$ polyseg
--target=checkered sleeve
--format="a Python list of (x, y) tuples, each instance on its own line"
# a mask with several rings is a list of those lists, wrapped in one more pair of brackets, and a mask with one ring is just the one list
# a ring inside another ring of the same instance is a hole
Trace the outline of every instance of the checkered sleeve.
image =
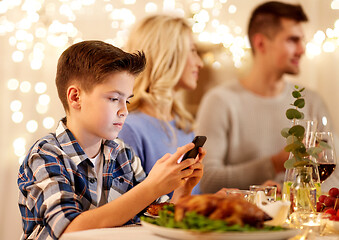
[(119, 144), (120, 148), (120, 152), (124, 152), (126, 155), (126, 157), (130, 163), (131, 168), (133, 172), (136, 183), (140, 183), (141, 182), (146, 178), (146, 174), (142, 166), (140, 158), (137, 156), (136, 155), (133, 149), (121, 139), (115, 139), (115, 142)]
[[(24, 232), (24, 238), (27, 239), (33, 232), (38, 232), (39, 235), (48, 235), (54, 239), (58, 239), (71, 221), (82, 212), (82, 208), (79, 197), (74, 192), (71, 182), (73, 182), (74, 175), (68, 173), (73, 170), (64, 164), (64, 155), (53, 152), (53, 145), (40, 143), (36, 145), (21, 167), (19, 172), (18, 183), (20, 191), (19, 202), (19, 206), (22, 216)], [(41, 228), (37, 231), (36, 228)]]

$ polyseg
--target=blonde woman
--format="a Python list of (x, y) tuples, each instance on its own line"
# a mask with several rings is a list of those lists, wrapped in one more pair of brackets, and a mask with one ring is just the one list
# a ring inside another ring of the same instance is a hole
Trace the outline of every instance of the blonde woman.
[[(193, 39), (191, 28), (187, 22), (182, 18), (162, 15), (148, 17), (139, 23), (131, 32), (126, 47), (127, 51), (141, 50), (145, 52), (147, 64), (144, 72), (140, 74), (136, 80), (134, 90), (134, 96), (129, 106), (129, 115), (119, 135), (125, 142), (132, 146), (136, 153), (140, 158), (145, 171), (149, 173), (156, 161), (166, 153), (174, 153), (179, 146), (182, 146), (192, 141), (194, 137), (193, 128), (193, 117), (184, 107), (177, 96), (177, 92), (182, 89), (187, 90), (191, 90), (196, 89), (199, 71), (203, 64), (197, 52), (197, 49)], [(193, 193), (199, 193), (199, 185), (194, 189)], [(198, 172), (195, 174), (202, 174), (202, 169)]]

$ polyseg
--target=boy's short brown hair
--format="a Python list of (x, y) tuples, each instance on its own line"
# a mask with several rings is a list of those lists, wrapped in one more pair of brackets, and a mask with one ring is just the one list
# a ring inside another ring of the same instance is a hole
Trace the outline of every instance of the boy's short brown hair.
[(69, 110), (67, 98), (67, 88), (73, 83), (78, 83), (84, 91), (89, 92), (98, 84), (103, 83), (108, 75), (113, 73), (126, 71), (132, 75), (136, 75), (143, 71), (146, 63), (146, 60), (143, 52), (138, 52), (134, 54), (128, 53), (110, 44), (100, 41), (96, 41), (85, 41), (74, 44), (65, 50), (60, 57), (58, 61), (56, 77), (56, 83), (58, 94), (66, 112)]
[(257, 33), (261, 33), (270, 38), (274, 38), (277, 32), (281, 31), (281, 24), (280, 20), (283, 18), (294, 20), (297, 22), (302, 22), (309, 21), (305, 13), (300, 5), (296, 5), (275, 1), (271, 1), (262, 4), (255, 8), (252, 13), (249, 21), (248, 28), (248, 37), (252, 46), (252, 40), (253, 36)]

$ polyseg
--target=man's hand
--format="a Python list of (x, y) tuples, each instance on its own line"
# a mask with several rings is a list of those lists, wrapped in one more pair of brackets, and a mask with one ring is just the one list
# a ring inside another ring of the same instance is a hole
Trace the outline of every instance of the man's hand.
[(271, 161), (273, 165), (275, 172), (277, 173), (285, 171), (284, 164), (284, 163), (288, 158), (290, 153), (283, 150), (278, 153), (279, 154), (274, 155), (271, 157)]

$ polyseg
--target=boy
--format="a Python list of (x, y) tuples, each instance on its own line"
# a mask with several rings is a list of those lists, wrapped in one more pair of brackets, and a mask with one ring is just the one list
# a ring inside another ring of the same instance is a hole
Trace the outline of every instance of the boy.
[(133, 217), (155, 200), (161, 196), (175, 190), (172, 201), (189, 194), (202, 176), (202, 160), (206, 152), (201, 148), (199, 156), (195, 159), (188, 159), (178, 164), (177, 162), (181, 155), (194, 147), (192, 143), (179, 148), (173, 155), (167, 154), (157, 161), (147, 179), (140, 163), (140, 159), (135, 156), (132, 150), (116, 137), (121, 129), (128, 113), (126, 104), (132, 96), (133, 87), (135, 76), (145, 68), (145, 58), (142, 53), (130, 54), (101, 41), (85, 41), (70, 46), (59, 58), (56, 77), (56, 84), (59, 96), (67, 116), (59, 122), (55, 134), (50, 134), (35, 143), (20, 168), (18, 183), (20, 191), (19, 205), (22, 216), (24, 233), (21, 239), (57, 239), (65, 232), (69, 232), (97, 228), (120, 226), (129, 221), (134, 222)]

